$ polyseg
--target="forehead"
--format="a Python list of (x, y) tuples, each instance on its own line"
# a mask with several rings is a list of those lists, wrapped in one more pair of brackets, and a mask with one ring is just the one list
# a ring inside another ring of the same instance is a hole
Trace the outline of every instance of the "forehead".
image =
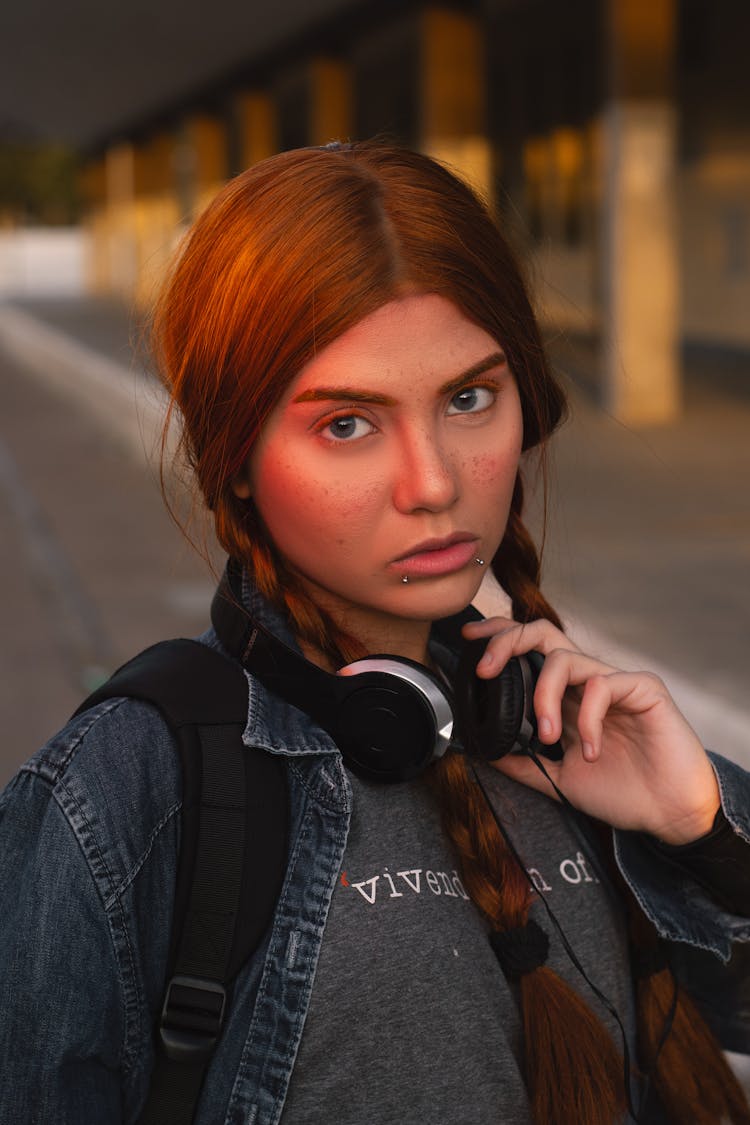
[(450, 300), (435, 294), (407, 296), (387, 303), (354, 325), (321, 351), (306, 365), (295, 379), (285, 397), (289, 400), (321, 386), (341, 385), (392, 394), (412, 388), (416, 383), (443, 383), (499, 349), (498, 342), (472, 321)]

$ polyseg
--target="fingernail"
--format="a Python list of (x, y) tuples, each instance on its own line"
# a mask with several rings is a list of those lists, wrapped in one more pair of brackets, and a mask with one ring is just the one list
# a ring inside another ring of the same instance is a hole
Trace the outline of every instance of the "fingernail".
[(493, 657), (491, 652), (485, 652), (480, 659), (477, 664), (477, 668), (485, 668), (489, 667), (492, 663)]
[(593, 745), (589, 742), (582, 742), (582, 751), (584, 759), (590, 761), (594, 760), (595, 755)]
[(539, 734), (543, 737), (549, 737), (552, 732), (552, 724), (550, 719), (546, 717), (539, 718), (538, 726)]

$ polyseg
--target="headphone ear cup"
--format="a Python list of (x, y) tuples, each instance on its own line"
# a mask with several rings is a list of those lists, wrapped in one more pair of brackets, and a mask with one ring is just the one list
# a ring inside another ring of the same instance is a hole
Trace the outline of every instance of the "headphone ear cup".
[(405, 658), (396, 658), (386, 655), (373, 655), (348, 665), (328, 681), (336, 697), (336, 711), (327, 727), (340, 749), (347, 765), (361, 775), (380, 782), (407, 781), (421, 773), (431, 762), (442, 756), (450, 744), (453, 728), (453, 712), (443, 687), (424, 667)]
[(486, 639), (465, 642), (458, 665), (454, 685), (457, 738), (468, 755), (487, 761), (496, 761), (514, 749), (527, 712), (526, 688), (519, 658), (511, 658), (499, 675), (490, 679), (479, 679), (476, 674), (476, 666), (486, 647)]
[(427, 708), (417, 695), (408, 691), (400, 684), (394, 687), (395, 677), (376, 673), (360, 673), (357, 677), (357, 684), (340, 705), (333, 734), (347, 765), (361, 775), (377, 781), (406, 781), (422, 772), (434, 757), (435, 725)]

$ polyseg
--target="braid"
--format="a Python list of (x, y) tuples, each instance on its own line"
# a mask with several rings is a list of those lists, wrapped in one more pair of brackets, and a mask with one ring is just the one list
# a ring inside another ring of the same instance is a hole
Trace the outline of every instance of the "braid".
[[(630, 936), (636, 973), (639, 1060), (643, 1069), (653, 1075), (653, 1082), (670, 1121), (681, 1124), (687, 1121), (700, 1125), (718, 1125), (727, 1121), (735, 1125), (750, 1125), (750, 1108), (742, 1087), (728, 1064), (717, 1040), (689, 995), (678, 986), (668, 966), (655, 929), (641, 909), (615, 863), (610, 834), (603, 841), (603, 853), (609, 862), (611, 876), (620, 889), (628, 910)], [(674, 1010), (668, 1035), (662, 1045), (662, 1037), (674, 1003)]]
[(655, 1056), (654, 1084), (671, 1121), (678, 1123), (689, 1121), (695, 1125), (718, 1125), (727, 1121), (735, 1125), (750, 1125), (750, 1108), (744, 1091), (726, 1060), (718, 1042), (695, 1005), (683, 989), (678, 989), (676, 1006), (670, 1031), (660, 1051), (659, 1046), (672, 1004), (675, 981), (670, 969), (663, 969), (638, 980), (637, 987), (639, 1046), (643, 1068), (652, 1069)]
[(263, 596), (289, 617), (295, 635), (323, 656), (332, 667), (337, 668), (364, 655), (362, 647), (356, 640), (337, 626), (328, 613), (312, 600), (299, 579), (275, 549), (261, 522), (254, 503), (240, 500), (229, 490), (225, 490), (216, 503), (214, 514), (217, 538), (230, 557), (241, 560), (256, 587)]
[[(553, 971), (543, 966), (521, 976), (519, 986), (524, 1035), (525, 1073), (535, 1125), (612, 1125), (622, 1115), (625, 1105), (621, 1059), (608, 1032), (581, 998)], [(532, 897), (528, 879), (509, 849), (476, 783), (471, 779), (463, 756), (449, 754), (438, 763), (433, 773), (446, 832), (457, 852), (467, 890), (494, 930), (505, 931), (525, 926)], [(559, 625), (559, 619), (539, 589), (540, 563), (534, 544), (521, 519), (523, 488), (519, 474), (515, 486), (506, 534), (493, 560), (491, 569), (511, 598), (515, 619), (528, 622), (543, 616)]]
[(558, 627), (562, 628), (559, 616), (540, 591), (541, 564), (534, 542), (521, 518), (524, 500), (524, 486), (520, 472), (516, 477), (505, 535), (491, 563), (491, 569), (496, 579), (511, 599), (513, 618), (521, 623), (543, 618), (549, 620)]

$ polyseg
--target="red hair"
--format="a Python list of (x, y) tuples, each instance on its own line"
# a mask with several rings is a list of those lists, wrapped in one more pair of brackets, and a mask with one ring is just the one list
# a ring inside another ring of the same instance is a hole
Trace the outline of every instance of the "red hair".
[[(302, 367), (319, 351), (368, 314), (405, 293), (435, 293), (447, 298), (502, 345), (519, 387), (524, 423), (524, 449), (544, 444), (564, 414), (564, 395), (548, 369), (535, 318), (517, 265), (488, 210), (459, 178), (426, 156), (377, 142), (288, 152), (259, 163), (229, 183), (195, 224), (156, 308), (152, 339), (163, 377), (183, 420), (183, 447), (215, 522), (217, 537), (230, 556), (242, 560), (263, 593), (286, 610), (297, 633), (338, 663), (357, 654), (356, 639), (344, 637), (314, 604), (271, 544), (251, 501), (237, 498), (231, 485), (243, 471), (264, 422)], [(624, 1103), (622, 1071), (613, 1043), (585, 1003), (547, 968), (524, 976), (521, 987), (530, 1096), (536, 1125), (603, 1125), (619, 1119)], [(457, 850), (469, 892), (494, 929), (511, 929), (524, 924), (530, 903), (530, 889), (460, 758), (448, 755), (433, 772), (447, 832)], [(492, 563), (495, 575), (511, 596), (516, 619), (558, 618), (541, 593), (538, 555), (522, 521), (523, 490), (518, 476), (505, 537)], [(661, 1052), (713, 1076), (711, 1115), (690, 1118), (718, 1124), (722, 1114), (741, 1122), (741, 1098), (713, 1040), (703, 1030), (689, 1042), (694, 1054)], [(659, 1090), (676, 1123), (684, 1123), (684, 1064), (659, 1067)], [(651, 1014), (647, 1040), (652, 1043), (659, 1019)], [(648, 1012), (660, 1011), (658, 1003), (643, 1003)]]

